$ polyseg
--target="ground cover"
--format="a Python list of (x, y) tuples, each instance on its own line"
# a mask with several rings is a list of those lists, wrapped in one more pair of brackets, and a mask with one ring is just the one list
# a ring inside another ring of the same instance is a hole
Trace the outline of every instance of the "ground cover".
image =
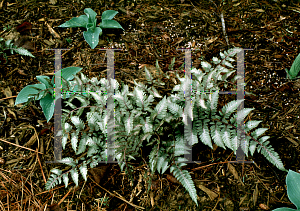
[[(27, 85), (37, 83), (36, 75), (54, 75), (54, 51), (49, 49), (60, 48), (69, 49), (62, 51), (62, 68), (73, 66), (83, 67), (83, 72), (90, 77), (106, 77), (107, 64), (105, 48), (113, 47), (123, 49), (115, 52), (115, 78), (128, 84), (133, 84), (133, 80), (146, 81), (143, 71), (145, 65), (152, 71), (157, 59), (163, 72), (178, 70), (184, 62), (184, 52), (176, 49), (186, 47), (199, 48), (192, 52), (193, 67), (200, 68), (200, 57), (209, 61), (221, 51), (229, 49), (223, 31), (220, 15), (223, 11), (229, 45), (253, 50), (245, 51), (245, 90), (257, 95), (245, 97), (245, 107), (254, 108), (249, 119), (262, 120), (261, 126), (269, 129), (266, 135), (271, 136), (271, 144), (279, 154), (286, 168), (299, 172), (299, 82), (286, 79), (285, 68), (290, 68), (298, 54), (299, 36), (299, 16), (300, 6), (289, 1), (230, 1), (223, 5), (216, 1), (216, 7), (212, 2), (178, 1), (109, 2), (75, 1), (3, 1), (0, 5), (0, 37), (14, 40), (15, 44), (30, 51), (36, 58), (7, 53), (8, 58), (1, 58), (0, 86), (2, 90), (0, 94), (1, 114), (1, 178), (2, 184), (0, 197), (1, 209), (6, 210), (109, 210), (133, 210), (138, 209), (157, 210), (271, 210), (282, 206), (295, 208), (287, 198), (285, 182), (286, 173), (279, 170), (258, 154), (245, 159), (255, 161), (255, 164), (228, 164), (236, 159), (231, 151), (218, 148), (212, 150), (203, 144), (197, 145), (193, 150), (193, 160), (203, 161), (199, 164), (189, 164), (186, 169), (192, 173), (192, 178), (196, 185), (199, 207), (195, 206), (189, 195), (170, 173), (154, 178), (151, 191), (147, 193), (147, 185), (142, 176), (146, 170), (145, 166), (133, 163), (136, 167), (134, 173), (135, 184), (131, 184), (126, 174), (122, 172), (117, 164), (101, 165), (91, 170), (87, 182), (81, 181), (78, 188), (59, 186), (49, 192), (45, 190), (45, 183), (53, 167), (63, 165), (44, 163), (53, 160), (53, 121), (47, 123), (38, 102), (22, 110), (14, 106), (15, 96)], [(74, 17), (82, 15), (85, 8), (91, 8), (99, 15), (106, 10), (115, 10), (119, 12), (115, 18), (125, 30), (104, 29), (97, 48), (91, 49), (82, 36), (83, 28), (59, 28), (58, 26)], [(167, 84), (159, 91), (166, 94), (172, 89), (175, 79), (161, 78)], [(220, 104), (224, 105), (229, 100), (235, 99), (235, 95), (225, 95)], [(173, 70), (168, 69), (174, 56), (176, 60)]]

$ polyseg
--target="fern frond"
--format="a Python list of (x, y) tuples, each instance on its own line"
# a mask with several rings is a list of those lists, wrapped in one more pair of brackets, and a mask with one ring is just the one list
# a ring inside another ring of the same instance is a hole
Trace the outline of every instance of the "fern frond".
[(21, 47), (16, 47), (18, 48), (11, 48), (11, 50), (13, 50), (19, 54), (22, 55), (27, 56), (34, 57), (28, 50)]
[(181, 167), (185, 165), (182, 163), (178, 163), (180, 164), (175, 164), (170, 167), (170, 172), (173, 173), (174, 177), (182, 184), (189, 193), (189, 194), (192, 199), (196, 204), (198, 206), (196, 189), (192, 179), (188, 171), (186, 170), (182, 170)]

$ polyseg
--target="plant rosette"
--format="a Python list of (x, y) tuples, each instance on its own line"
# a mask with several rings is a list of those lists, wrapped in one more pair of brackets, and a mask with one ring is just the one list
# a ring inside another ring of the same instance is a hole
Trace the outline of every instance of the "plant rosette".
[(84, 11), (86, 15), (82, 15), (78, 17), (75, 17), (70, 20), (59, 26), (57, 27), (71, 27), (69, 28), (78, 27), (83, 27), (87, 29), (87, 31), (83, 32), (83, 36), (86, 41), (91, 47), (93, 49), (98, 45), (99, 41), (99, 36), (102, 35), (102, 28), (120, 28), (124, 30), (120, 24), (116, 21), (111, 19), (115, 18), (113, 17), (119, 12), (112, 10), (107, 10), (102, 13), (102, 21), (99, 26), (100, 27), (96, 27), (97, 18), (96, 20), (97, 13), (90, 8), (85, 8)]
[[(41, 82), (40, 84), (29, 85), (23, 88), (18, 95), (16, 99), (15, 105), (28, 102), (33, 99), (36, 100), (40, 100), (40, 105), (48, 123), (50, 119), (51, 119), (54, 113), (55, 97), (54, 89), (55, 87), (55, 81), (54, 83), (55, 74), (52, 79), (52, 80), (47, 76), (36, 76), (37, 80)], [(78, 73), (78, 72), (82, 70), (82, 68), (76, 67), (68, 67), (56, 72), (61, 75), (62, 79), (62, 88), (69, 87), (71, 83), (70, 80), (74, 79), (74, 75)], [(77, 91), (78, 87), (79, 86), (75, 86), (72, 91)], [(67, 94), (64, 98), (69, 97)]]
[(298, 208), (296, 209), (288, 208), (284, 207), (278, 208), (272, 211), (293, 211), (300, 210), (300, 174), (294, 171), (290, 170), (289, 169), (286, 179), (287, 191), (288, 197), (293, 204)]

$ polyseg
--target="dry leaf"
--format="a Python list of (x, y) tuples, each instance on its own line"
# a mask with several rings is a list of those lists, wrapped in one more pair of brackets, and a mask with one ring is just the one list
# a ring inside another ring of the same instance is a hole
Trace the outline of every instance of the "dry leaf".
[(197, 187), (206, 193), (212, 201), (218, 197), (218, 194), (217, 194), (204, 186), (200, 184), (198, 185), (197, 186)]
[(238, 180), (239, 178), (237, 171), (236, 171), (234, 166), (229, 163), (228, 164), (228, 168), (230, 172), (231, 173), (232, 173), (235, 179)]
[(110, 165), (104, 164), (104, 165), (102, 164), (101, 166), (97, 167), (94, 168), (89, 170), (92, 175), (93, 175), (95, 182), (98, 182), (96, 183), (100, 184), (101, 179), (104, 177), (107, 170)]
[[(4, 93), (6, 97), (11, 97), (12, 95), (12, 93), (9, 87), (8, 87), (4, 89)], [(12, 99), (7, 100), (9, 101), (9, 107), (14, 107), (14, 100)]]
[(167, 180), (171, 182), (171, 183), (180, 184), (181, 184), (173, 175), (167, 174), (166, 176)]
[(267, 205), (263, 204), (259, 204), (259, 207), (264, 210), (269, 210), (270, 209)]

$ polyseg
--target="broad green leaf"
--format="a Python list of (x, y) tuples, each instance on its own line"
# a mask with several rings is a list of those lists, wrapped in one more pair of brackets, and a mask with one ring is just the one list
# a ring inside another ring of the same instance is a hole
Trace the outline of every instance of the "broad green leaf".
[(300, 174), (295, 172), (291, 170), (290, 169), (286, 178), (287, 189), (288, 197), (292, 203), (296, 206), (299, 211), (300, 207)]
[(46, 118), (47, 122), (49, 122), (49, 121), (52, 117), (54, 113), (54, 98), (48, 93), (45, 97), (40, 100), (40, 104), (42, 108), (44, 114)]
[(97, 13), (90, 8), (86, 8), (85, 10), (84, 8), (84, 12), (88, 18), (88, 23), (94, 23), (97, 15)]
[(282, 208), (278, 208), (272, 211), (298, 211), (296, 209), (288, 208), (284, 207)]
[(88, 17), (85, 15), (80, 15), (82, 16), (72, 18), (72, 19), (57, 27), (71, 27), (69, 28), (78, 27), (86, 27), (86, 26), (88, 22)]
[(290, 70), (289, 72), (286, 68), (287, 75), (287, 78), (291, 79), (295, 79), (297, 76), (300, 70), (300, 53), (299, 53), (292, 65)]
[[(59, 71), (58, 70), (58, 75), (61, 71), (61, 77), (68, 81), (74, 79), (74, 75), (75, 75), (80, 71), (83, 69), (79, 67), (66, 67), (68, 68), (64, 68)], [(54, 84), (54, 82), (55, 74), (52, 79), (51, 83)]]
[(49, 83), (50, 79), (48, 76), (36, 76), (37, 80), (44, 84), (45, 84), (46, 88), (51, 88), (52, 86), (53, 85)]
[(39, 91), (38, 90), (33, 88), (34, 87), (43, 90), (47, 89), (46, 88), (45, 84), (35, 84), (33, 85), (29, 85), (23, 88), (18, 95), (15, 102), (15, 105), (26, 102), (29, 100), (29, 95), (32, 94), (38, 94), (39, 92), (39, 96), (34, 98), (36, 99), (34, 100), (38, 100), (42, 98), (43, 92)]
[(91, 47), (93, 49), (98, 45), (99, 39), (99, 35), (103, 34), (102, 33), (102, 29), (98, 27), (96, 27), (95, 30), (88, 29), (87, 31), (83, 32), (84, 37), (86, 41)]
[(102, 20), (102, 23), (100, 25), (101, 28), (120, 28), (124, 30), (122, 27), (117, 21), (113, 20)]
[(110, 20), (114, 18), (114, 17), (118, 12), (119, 11), (111, 10), (107, 10), (102, 13), (102, 18), (101, 16), (102, 20), (108, 19), (106, 20)]
[(46, 87), (50, 92), (53, 97), (54, 91), (53, 86), (50, 81), (50, 78), (47, 76), (37, 76), (37, 78), (36, 76), (37, 80), (44, 84), (45, 84)]

